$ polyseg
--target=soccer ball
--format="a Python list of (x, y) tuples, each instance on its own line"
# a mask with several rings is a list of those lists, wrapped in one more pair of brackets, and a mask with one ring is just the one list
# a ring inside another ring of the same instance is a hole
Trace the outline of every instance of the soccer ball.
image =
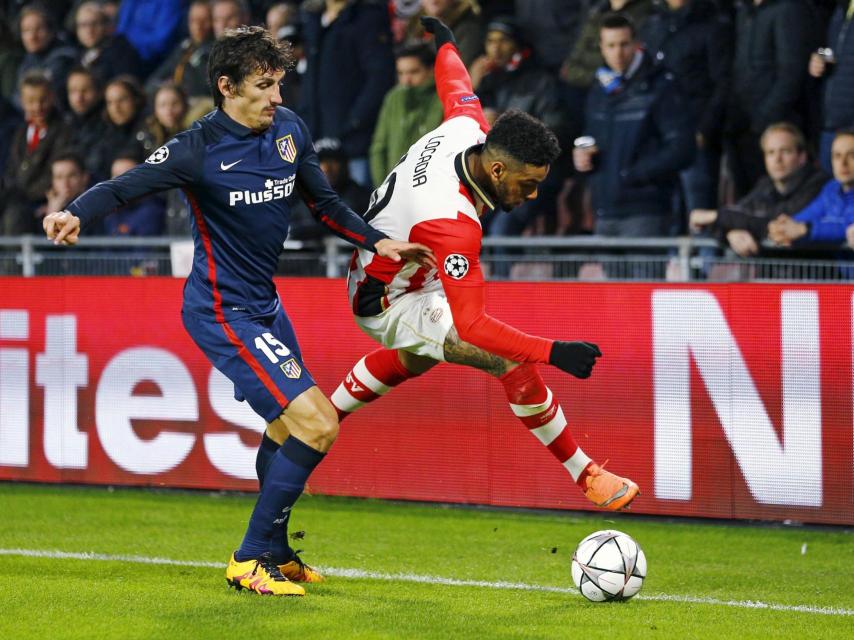
[(581, 541), (573, 554), (571, 570), (573, 581), (584, 597), (595, 602), (614, 600), (626, 600), (638, 593), (646, 576), (647, 567), (645, 555), (635, 540), (625, 533), (614, 530), (602, 530), (590, 534)]

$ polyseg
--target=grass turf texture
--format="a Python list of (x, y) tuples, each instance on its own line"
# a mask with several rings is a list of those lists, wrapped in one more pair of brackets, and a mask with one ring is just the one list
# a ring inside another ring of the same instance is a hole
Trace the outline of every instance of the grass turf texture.
[[(740, 608), (721, 605), (636, 599), (625, 603), (593, 604), (574, 594), (335, 577), (320, 585), (308, 585), (305, 599), (260, 597), (226, 588), (223, 565), (240, 540), (254, 500), (251, 496), (0, 484), (0, 548), (119, 554), (224, 563), (220, 568), (151, 565), (113, 561), (0, 556), (0, 637), (105, 638), (266, 638), (585, 638), (851, 638), (854, 616)], [(660, 521), (642, 518), (491, 511), (349, 499), (303, 496), (291, 520), (291, 531), (305, 530), (304, 559), (321, 566), (561, 587), (571, 587), (569, 564), (575, 544), (594, 529), (617, 528), (635, 537), (647, 554), (650, 571), (641, 596), (667, 595), (854, 609), (854, 534), (842, 530), (778, 528)]]

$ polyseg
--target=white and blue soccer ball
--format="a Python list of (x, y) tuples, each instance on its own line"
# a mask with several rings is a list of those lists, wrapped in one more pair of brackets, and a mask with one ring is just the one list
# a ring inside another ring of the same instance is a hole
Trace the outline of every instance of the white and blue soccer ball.
[(581, 541), (573, 554), (571, 571), (574, 583), (584, 597), (595, 602), (615, 600), (626, 600), (639, 593), (647, 572), (647, 566), (645, 554), (635, 540), (625, 533), (614, 530), (602, 530), (590, 534)]

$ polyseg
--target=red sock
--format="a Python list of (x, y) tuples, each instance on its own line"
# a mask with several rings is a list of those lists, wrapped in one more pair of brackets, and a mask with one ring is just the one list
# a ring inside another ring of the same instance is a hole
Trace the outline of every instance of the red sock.
[(587, 470), (592, 461), (580, 448), (572, 435), (560, 406), (550, 389), (546, 386), (535, 365), (527, 363), (519, 366), (500, 378), (513, 412), (535, 437), (539, 439), (569, 472), (573, 479), (582, 489), (586, 489)]
[(389, 392), (392, 388), (417, 375), (409, 371), (402, 363), (397, 350), (379, 349), (365, 356), (354, 366), (330, 398), (338, 414), (339, 422), (365, 404)]

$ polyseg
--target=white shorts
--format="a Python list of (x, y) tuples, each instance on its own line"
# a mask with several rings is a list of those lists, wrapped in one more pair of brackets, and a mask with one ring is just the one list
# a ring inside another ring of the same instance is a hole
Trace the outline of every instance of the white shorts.
[(384, 312), (376, 316), (368, 317), (355, 317), (356, 323), (368, 335), (388, 349), (400, 349), (440, 361), (444, 361), (444, 344), (446, 336), (453, 326), (453, 320), (448, 301), (442, 291), (407, 293), (394, 300)]

